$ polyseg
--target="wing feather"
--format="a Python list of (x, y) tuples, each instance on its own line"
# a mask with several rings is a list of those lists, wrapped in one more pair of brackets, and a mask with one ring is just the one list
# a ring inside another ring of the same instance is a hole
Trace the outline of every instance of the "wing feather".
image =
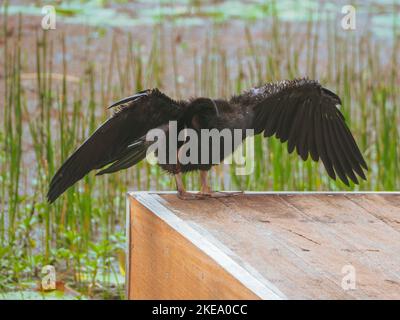
[(333, 92), (323, 87), (316, 81), (305, 79), (293, 80), (267, 84), (261, 87), (253, 89), (232, 98), (231, 102), (244, 105), (253, 111), (253, 121), (249, 127), (254, 128), (256, 134), (263, 132), (266, 137), (274, 135), (282, 142), (287, 142), (288, 152), (292, 153), (295, 149), (300, 157), (306, 161), (309, 155), (313, 161), (321, 160), (329, 175), (333, 180), (338, 176), (345, 184), (349, 186), (349, 179), (356, 184), (360, 183), (357, 175), (364, 179), (366, 178), (364, 171), (369, 169), (354, 138), (345, 122), (345, 118), (338, 108), (341, 104), (340, 98)]
[(163, 125), (171, 120), (179, 120), (182, 114), (182, 103), (174, 101), (162, 93), (157, 89), (153, 89), (143, 91), (137, 94), (114, 103), (111, 107), (120, 106), (116, 113), (94, 132), (63, 164), (51, 180), (47, 197), (49, 202), (53, 202), (67, 189), (91, 171), (95, 169), (99, 169), (114, 162), (116, 163), (112, 166), (100, 172), (102, 174), (119, 170), (135, 164), (143, 158), (143, 150), (138, 151), (128, 147), (137, 140), (145, 135), (149, 130)]
[(314, 118), (315, 135), (315, 139), (317, 148), (317, 151), (327, 171), (329, 176), (334, 180), (336, 180), (336, 175), (333, 168), (332, 161), (329, 157), (326, 149), (326, 145), (324, 142), (324, 136), (322, 126), (322, 116), (321, 112), (319, 108), (317, 108)]
[(281, 104), (282, 100), (278, 98), (278, 99), (274, 105), (273, 108), (269, 114), (269, 116), (267, 118), (267, 122), (264, 129), (264, 136), (267, 137), (268, 137), (275, 133), (278, 122), (278, 118), (280, 115), (281, 114), (277, 112), (274, 110), (278, 110), (281, 106)]
[(358, 163), (357, 158), (355, 155), (352, 144), (349, 142), (349, 138), (341, 128), (340, 124), (339, 123), (335, 123), (334, 127), (335, 127), (336, 134), (341, 143), (351, 165), (351, 166), (358, 175), (364, 180), (366, 180), (366, 177), (361, 167), (359, 161)]
[(319, 156), (316, 144), (316, 135), (315, 130), (314, 119), (315, 107), (313, 107), (312, 110), (310, 108), (309, 115), (309, 124), (308, 128), (307, 145), (309, 148), (310, 155), (312, 159), (312, 160), (317, 161), (319, 160)]
[(356, 184), (359, 184), (359, 182), (353, 170), (354, 170), (350, 161), (349, 160), (349, 155), (348, 151), (344, 148), (343, 143), (335, 128), (336, 123), (330, 120), (329, 124), (331, 135), (332, 136), (333, 136), (335, 141), (338, 141), (337, 146), (335, 143), (337, 155), (339, 158), (341, 162), (342, 166), (345, 171), (346, 175)]
[[(352, 177), (353, 173), (351, 168), (347, 166), (347, 161), (345, 156), (342, 152), (339, 141), (337, 140), (336, 135), (332, 126), (332, 122), (328, 117), (325, 121), (332, 151), (332, 157), (334, 160), (334, 166), (336, 171), (343, 182), (347, 185), (349, 185), (348, 177)], [(356, 180), (355, 183), (359, 183)]]
[(293, 152), (297, 144), (298, 136), (301, 129), (302, 124), (304, 117), (305, 112), (304, 111), (305, 105), (304, 101), (301, 101), (301, 102), (296, 108), (295, 112), (296, 114), (291, 127), (289, 135), (288, 144), (288, 152), (291, 153)]

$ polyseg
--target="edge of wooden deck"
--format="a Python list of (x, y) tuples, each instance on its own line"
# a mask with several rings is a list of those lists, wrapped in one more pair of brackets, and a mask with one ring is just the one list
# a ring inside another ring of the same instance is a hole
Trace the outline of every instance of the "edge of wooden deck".
[[(186, 222), (177, 216), (162, 204), (163, 200), (157, 195), (162, 194), (172, 194), (176, 192), (127, 192), (127, 198), (132, 197), (142, 205), (148, 209), (172, 228), (183, 236), (205, 254), (211, 258), (227, 272), (236, 278), (240, 282), (261, 299), (268, 300), (281, 300), (287, 298), (277, 287), (268, 280), (258, 274), (254, 274), (249, 270), (245, 268), (232, 259), (228, 254), (221, 249), (224, 245), (217, 246), (208, 239), (193, 228)], [(126, 279), (128, 281), (130, 258), (127, 254)], [(127, 246), (129, 249), (130, 240), (127, 236)], [(127, 230), (130, 230), (130, 223), (127, 221)], [(129, 289), (127, 288), (125, 293), (129, 294)], [(129, 210), (127, 215), (130, 215)]]
[[(216, 239), (210, 240), (196, 230), (189, 224), (163, 205), (164, 200), (159, 196), (165, 194), (176, 194), (176, 191), (129, 191), (126, 198), (127, 203), (126, 214), (127, 248), (129, 248), (130, 240), (130, 207), (129, 198), (132, 198), (151, 211), (168, 225), (187, 239), (212, 259), (225, 270), (262, 299), (288, 299), (275, 285), (261, 275), (252, 273), (252, 269), (247, 269), (230, 257), (228, 253), (223, 250), (224, 246)], [(341, 191), (269, 191), (267, 192), (262, 191), (258, 192), (243, 192), (244, 195), (323, 195), (338, 195), (342, 194), (346, 195), (357, 194), (373, 194), (400, 195), (399, 191), (353, 191), (349, 192)], [(126, 261), (126, 283), (128, 283), (128, 279), (130, 272), (130, 258), (128, 249)], [(129, 287), (127, 284), (126, 289), (126, 293), (129, 297)]]

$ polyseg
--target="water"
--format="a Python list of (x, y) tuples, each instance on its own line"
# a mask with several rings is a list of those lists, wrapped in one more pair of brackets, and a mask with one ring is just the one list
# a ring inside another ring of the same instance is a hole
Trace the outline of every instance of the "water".
[[(200, 26), (210, 23), (227, 23), (236, 21), (253, 22), (269, 18), (276, 12), (280, 19), (285, 21), (300, 22), (308, 21), (311, 17), (314, 20), (329, 20), (336, 19), (339, 27), (342, 15), (342, 7), (348, 4), (348, 1), (335, 1), (305, 0), (301, 1), (289, 0), (278, 1), (274, 4), (270, 1), (216, 1), (203, 1), (197, 5), (195, 1), (184, 0), (176, 1), (163, 1), (157, 0), (137, 2), (132, 3), (122, 0), (107, 4), (107, 1), (95, 0), (72, 0), (70, 1), (62, 1), (57, 7), (57, 21), (73, 24), (81, 24), (100, 27), (129, 27), (158, 24), (164, 22), (170, 22), (177, 26)], [(375, 37), (393, 37), (393, 27), (400, 31), (400, 0), (370, 0), (368, 1), (352, 2), (356, 10), (357, 28), (363, 29), (369, 27)], [(8, 13), (13, 15), (21, 13), (25, 15), (43, 16), (42, 6), (21, 2), (17, 4), (9, 4)], [(49, 2), (43, 2), (44, 6)]]

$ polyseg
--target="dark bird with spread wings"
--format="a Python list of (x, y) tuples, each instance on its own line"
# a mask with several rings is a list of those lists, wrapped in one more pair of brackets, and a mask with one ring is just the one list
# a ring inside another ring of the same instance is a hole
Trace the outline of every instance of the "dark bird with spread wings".
[[(264, 137), (276, 136), (282, 143), (286, 142), (289, 154), (296, 150), (301, 159), (306, 160), (310, 156), (313, 161), (321, 160), (329, 176), (336, 181), (337, 177), (348, 186), (350, 180), (356, 184), (360, 183), (358, 176), (365, 180), (364, 170), (368, 170), (367, 165), (339, 109), (341, 101), (337, 95), (320, 85), (317, 81), (306, 79), (295, 79), (266, 84), (249, 90), (228, 100), (203, 98), (177, 101), (170, 98), (157, 89), (146, 90), (116, 102), (110, 108), (118, 107), (116, 112), (87, 139), (65, 162), (52, 178), (47, 196), (49, 202), (54, 202), (62, 193), (92, 170), (101, 169), (97, 175), (115, 172), (133, 166), (145, 158), (148, 148), (153, 144), (145, 139), (147, 133), (151, 130), (157, 128), (167, 133), (169, 121), (176, 121), (178, 130), (190, 128), (197, 131), (202, 129), (233, 130), (242, 130), (242, 140), (246, 138), (246, 129), (253, 129), (255, 134), (263, 133)], [(185, 199), (196, 199), (227, 196), (232, 194), (212, 191), (208, 183), (207, 173), (215, 163), (180, 163), (178, 156), (178, 162), (159, 164), (163, 169), (175, 175), (179, 198)], [(190, 193), (185, 191), (182, 181), (182, 173), (196, 170), (200, 171), (201, 189), (199, 193)], [(185, 142), (177, 141), (178, 154)], [(221, 160), (227, 156), (226, 152), (221, 151)]]

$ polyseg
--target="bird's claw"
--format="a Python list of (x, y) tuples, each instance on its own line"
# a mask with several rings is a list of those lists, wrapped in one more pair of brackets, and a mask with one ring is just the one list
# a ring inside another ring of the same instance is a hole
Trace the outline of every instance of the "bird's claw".
[(207, 198), (219, 198), (230, 197), (239, 195), (243, 194), (243, 191), (235, 192), (228, 192), (210, 191), (194, 193), (193, 192), (181, 191), (182, 192), (178, 192), (178, 198), (182, 200), (203, 200)]
[(239, 195), (243, 194), (243, 191), (237, 192), (226, 192), (213, 191), (209, 192), (206, 192), (202, 193), (203, 196), (213, 198), (217, 198), (230, 197)]
[(178, 198), (182, 200), (202, 200), (206, 198), (206, 197), (204, 194), (200, 193), (195, 193), (183, 191), (179, 192), (178, 193)]

